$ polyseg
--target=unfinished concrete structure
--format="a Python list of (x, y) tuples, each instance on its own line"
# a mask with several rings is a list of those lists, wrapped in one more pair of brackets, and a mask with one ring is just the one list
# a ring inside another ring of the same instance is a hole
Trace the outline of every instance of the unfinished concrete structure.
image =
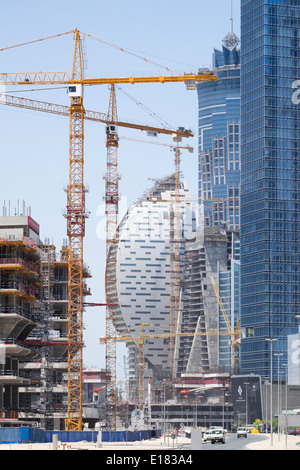
[[(66, 401), (67, 389), (68, 316), (67, 312), (68, 296), (68, 274), (67, 245), (63, 246), (60, 254), (56, 254), (56, 248), (47, 240), (43, 244), (39, 238), (39, 225), (29, 216), (0, 216), (0, 372), (0, 412), (1, 426), (8, 426), (33, 423), (47, 429), (63, 429), (67, 405)], [(90, 277), (89, 269), (84, 268), (84, 277)], [(89, 290), (84, 282), (84, 295), (89, 295)]]
[[(178, 333), (182, 333), (186, 331), (198, 333), (226, 331), (226, 327), (210, 277), (219, 285), (223, 274), (228, 274), (230, 280), (233, 254), (233, 237), (237, 236), (237, 232), (221, 230), (217, 228), (206, 228), (204, 233), (199, 233), (192, 239), (186, 241), (182, 282), (181, 307), (179, 313), (177, 329)], [(230, 349), (228, 362), (222, 361), (222, 350), (225, 340), (228, 350), (229, 337), (216, 334), (208, 335), (190, 337), (180, 336), (176, 338), (175, 362), (177, 366), (176, 374), (178, 378), (185, 374), (198, 374), (218, 372), (222, 370), (231, 370)], [(226, 309), (228, 317), (234, 324), (238, 318), (234, 319), (229, 305)], [(222, 284), (218, 287), (222, 294)], [(235, 292), (233, 286), (230, 292)], [(239, 280), (232, 280), (233, 284)]]
[(1, 348), (0, 401), (2, 425), (4, 420), (8, 423), (13, 422), (18, 419), (19, 405), (19, 395), (18, 390), (21, 385), (30, 385), (30, 379), (20, 372), (19, 361), (26, 360), (34, 359), (38, 356), (37, 352), (24, 343), (28, 336), (39, 323), (40, 319), (39, 300), (39, 287), (40, 260), (37, 245), (39, 241), (39, 227), (31, 217), (18, 216), (14, 217), (0, 217), (0, 334)]

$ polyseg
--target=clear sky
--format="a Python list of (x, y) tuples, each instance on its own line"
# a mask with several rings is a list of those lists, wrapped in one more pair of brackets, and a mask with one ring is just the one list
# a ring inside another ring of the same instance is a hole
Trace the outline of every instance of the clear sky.
[[(155, 63), (179, 72), (197, 72), (198, 68), (211, 65), (213, 47), (221, 48), (223, 39), (230, 29), (230, 0), (191, 0), (184, 2), (177, 0), (153, 0), (149, 2), (138, 0), (117, 0), (110, 2), (99, 0), (50, 0), (16, 0), (1, 3), (0, 49), (77, 29), (94, 37), (85, 39), (86, 59), (85, 77), (136, 76), (148, 74), (160, 75), (168, 73)], [(0, 105), (1, 133), (0, 150), (2, 158), (1, 204), (10, 202), (12, 216), (19, 200), (21, 208), (23, 199), (31, 208), (32, 217), (40, 224), (42, 241), (47, 236), (59, 249), (66, 235), (66, 219), (61, 215), (66, 205), (65, 186), (68, 182), (68, 118)], [(170, 128), (181, 126), (194, 130), (195, 136), (184, 143), (194, 147), (194, 153), (182, 152), (182, 171), (193, 197), (197, 198), (197, 91), (186, 91), (184, 83), (123, 85), (117, 93), (119, 119), (150, 125), (159, 125), (163, 122)], [(105, 303), (104, 274), (105, 270), (104, 193), (104, 180), (106, 159), (105, 128), (101, 123), (85, 122), (85, 182), (90, 188), (85, 202), (91, 217), (86, 221), (85, 260), (94, 277), (88, 282), (93, 295), (87, 301)], [(120, 180), (121, 214), (153, 184), (146, 178), (161, 178), (174, 172), (173, 154), (168, 147), (121, 139), (118, 156)], [(0, 51), (0, 72), (71, 72), (74, 42), (72, 34), (8, 50)], [(99, 337), (105, 335), (105, 307), (88, 307), (84, 317), (84, 366), (89, 367), (105, 367), (105, 346), (99, 345)], [(5, 91), (12, 95), (68, 105), (69, 100), (64, 87), (11, 87)], [(107, 112), (109, 93), (108, 86), (94, 86), (85, 88), (84, 105), (86, 109)], [(141, 131), (119, 128), (120, 137), (154, 141)], [(234, 32), (240, 37), (240, 0), (233, 0)], [(118, 373), (122, 376), (124, 346), (118, 346)], [(168, 137), (159, 137), (158, 142), (173, 143)], [(101, 41), (117, 46), (112, 48)], [(121, 52), (120, 47), (130, 52)], [(145, 58), (154, 63), (140, 59)]]

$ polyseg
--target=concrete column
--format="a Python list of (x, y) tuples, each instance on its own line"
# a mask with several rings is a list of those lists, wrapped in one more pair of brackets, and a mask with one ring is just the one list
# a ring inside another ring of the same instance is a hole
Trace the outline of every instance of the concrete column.
[(97, 438), (97, 446), (98, 448), (102, 447), (102, 431), (98, 431)]
[(52, 450), (58, 450), (58, 434), (53, 434), (52, 437)]

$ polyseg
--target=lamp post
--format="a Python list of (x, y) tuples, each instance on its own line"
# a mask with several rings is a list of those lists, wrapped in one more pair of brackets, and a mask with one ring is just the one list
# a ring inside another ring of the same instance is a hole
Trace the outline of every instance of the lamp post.
[(269, 382), (267, 376), (265, 379), (265, 426), (266, 430), (265, 431), (267, 435), (268, 433), (268, 414), (267, 410), (268, 398), (267, 393)]
[(250, 382), (244, 382), (244, 384), (246, 387), (246, 422), (245, 424), (247, 429), (248, 423), (248, 385), (250, 385)]
[(198, 427), (198, 406), (197, 408), (198, 402), (198, 398), (200, 391), (195, 390), (197, 391), (195, 391), (196, 403), (196, 415), (195, 417), (196, 427)]
[(280, 356), (283, 356), (283, 353), (274, 353), (274, 356), (277, 356), (278, 360), (278, 439), (280, 442), (280, 433), (279, 424), (280, 406)]
[(166, 442), (166, 389), (166, 380), (164, 379), (162, 383), (163, 389), (163, 413), (164, 431), (164, 446)]
[(287, 444), (288, 426), (288, 416), (287, 412), (288, 406), (288, 368), (289, 364), (287, 363), (283, 364), (282, 364), (285, 368), (286, 366), (285, 381), (285, 425), (286, 423), (285, 430), (285, 450), (287, 450)]
[(228, 395), (227, 391), (226, 390), (228, 389), (224, 388), (223, 391), (223, 414), (222, 423), (223, 429), (227, 428), (225, 426), (225, 412), (226, 398)]
[(271, 446), (273, 446), (273, 398), (273, 386), (272, 388), (273, 382), (273, 342), (275, 342), (278, 340), (275, 338), (266, 338), (266, 341), (270, 342), (270, 368), (270, 381), (271, 385), (270, 400), (270, 407), (271, 409), (270, 414), (270, 418), (271, 430), (270, 428), (271, 434)]

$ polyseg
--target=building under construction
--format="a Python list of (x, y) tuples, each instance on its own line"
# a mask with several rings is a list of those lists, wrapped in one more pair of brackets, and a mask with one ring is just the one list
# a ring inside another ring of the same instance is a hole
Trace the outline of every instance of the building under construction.
[[(47, 239), (43, 244), (39, 237), (39, 226), (31, 216), (24, 216), (24, 210), (22, 215), (0, 217), (0, 306), (0, 412), (1, 426), (17, 426), (24, 423), (42, 427), (46, 429), (63, 429), (67, 411), (68, 332), (68, 270), (67, 249), (66, 242), (58, 255), (55, 248)], [(90, 272), (85, 265), (83, 291), (85, 296), (90, 293), (86, 283), (86, 278), (90, 277)]]
[[(204, 334), (197, 336), (176, 336), (175, 360), (177, 377), (187, 374), (217, 373), (221, 371), (232, 371), (231, 355), (230, 338), (219, 333), (226, 331), (226, 325), (211, 280), (211, 276), (215, 280), (226, 308), (226, 314), (233, 329), (239, 317), (234, 293), (239, 291), (239, 276), (235, 276), (236, 266), (239, 274), (239, 236), (238, 232), (216, 228), (206, 228), (203, 234), (199, 233), (192, 239), (186, 240), (183, 266), (181, 305), (179, 310), (178, 325), (178, 334), (186, 331)], [(205, 335), (206, 332), (215, 332), (216, 334)]]
[[(144, 331), (148, 334), (158, 334), (170, 331), (170, 226), (172, 222), (172, 203), (174, 199), (175, 183), (175, 174), (156, 181), (153, 187), (146, 192), (126, 213), (119, 225), (117, 281), (119, 309), (117, 323), (120, 333), (137, 337), (140, 333), (142, 323), (146, 323)], [(160, 383), (164, 379), (171, 376), (170, 357), (170, 342), (165, 338), (148, 338), (144, 347), (145, 368), (144, 373), (146, 390), (149, 379), (153, 384)], [(181, 253), (183, 253), (183, 241), (185, 236), (193, 231), (193, 218), (192, 205), (188, 189), (185, 183), (181, 181), (180, 188), (180, 227)], [(138, 366), (138, 359), (137, 340), (127, 341), (128, 353), (129, 392), (131, 400), (137, 400)]]

